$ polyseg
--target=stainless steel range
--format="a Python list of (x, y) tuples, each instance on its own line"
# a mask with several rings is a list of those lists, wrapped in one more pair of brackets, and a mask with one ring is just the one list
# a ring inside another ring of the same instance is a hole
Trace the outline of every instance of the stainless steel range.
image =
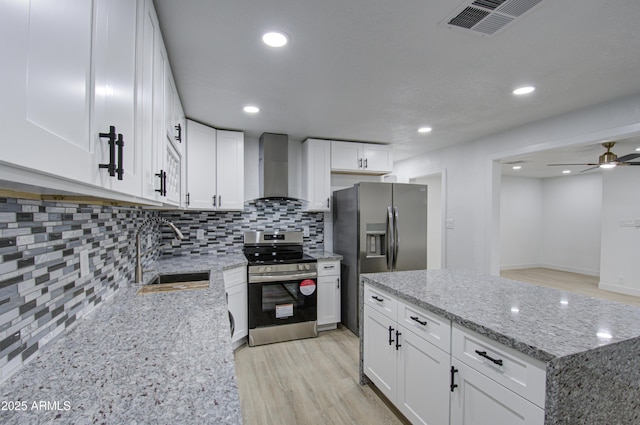
[(249, 346), (258, 345), (317, 336), (317, 260), (303, 253), (303, 232), (255, 231), (244, 233), (244, 253), (248, 261), (248, 300)]

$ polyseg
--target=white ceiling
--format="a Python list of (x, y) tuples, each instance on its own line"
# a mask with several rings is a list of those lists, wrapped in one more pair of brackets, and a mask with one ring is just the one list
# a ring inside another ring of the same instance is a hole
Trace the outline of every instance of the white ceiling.
[[(396, 160), (474, 139), (527, 123), (640, 92), (640, 0), (543, 0), (540, 5), (494, 37), (481, 37), (447, 27), (446, 20), (463, 2), (446, 0), (241, 0), (154, 0), (181, 100), (187, 117), (216, 127), (243, 130), (248, 137), (258, 137), (264, 132), (288, 133), (292, 140), (316, 138), (393, 143)], [(290, 35), (291, 43), (279, 51), (262, 44), (260, 35), (270, 29), (279, 29)], [(531, 95), (516, 98), (510, 91), (523, 84), (534, 84), (538, 89)], [(261, 107), (261, 113), (251, 116), (241, 110), (248, 103)], [(574, 162), (576, 152), (570, 152), (571, 158), (553, 158), (559, 162)], [(418, 134), (418, 127), (433, 126), (432, 133)], [(589, 163), (602, 152), (597, 149), (589, 154)]]

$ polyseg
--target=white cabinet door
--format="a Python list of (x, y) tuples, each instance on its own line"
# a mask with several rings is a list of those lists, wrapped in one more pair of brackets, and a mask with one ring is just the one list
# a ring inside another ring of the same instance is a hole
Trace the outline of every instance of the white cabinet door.
[(247, 283), (235, 285), (227, 289), (227, 295), (228, 309), (233, 318), (234, 326), (234, 331), (231, 340), (233, 344), (245, 338), (248, 334), (248, 292)]
[(217, 208), (220, 210), (242, 210), (244, 207), (244, 134), (241, 132), (217, 130), (216, 141), (217, 154), (216, 159), (216, 178)]
[(364, 309), (364, 357), (363, 361), (364, 373), (377, 387), (384, 395), (392, 401), (395, 401), (397, 381), (397, 367), (395, 339), (396, 326), (395, 322), (369, 306), (365, 304)]
[(457, 371), (454, 375), (454, 381), (457, 386), (451, 394), (451, 425), (544, 425), (544, 410), (521, 397), (455, 358), (452, 358), (452, 365)]
[(144, 0), (139, 35), (139, 41), (140, 61), (138, 65), (138, 95), (139, 121), (138, 136), (142, 144), (142, 196), (147, 199), (156, 201), (162, 199), (160, 194), (164, 157), (166, 153), (165, 147), (164, 106), (164, 82), (166, 59), (158, 21), (152, 0)]
[(368, 174), (383, 174), (391, 172), (393, 168), (393, 154), (391, 146), (378, 144), (331, 141), (331, 170), (337, 172), (352, 172)]
[[(331, 275), (329, 276), (319, 276), (317, 279), (318, 287), (317, 310), (317, 324), (320, 325), (332, 324), (340, 322), (340, 275)], [(323, 262), (319, 262), (319, 267)]]
[(187, 181), (187, 207), (193, 209), (213, 209), (213, 197), (216, 196), (216, 130), (212, 128), (190, 120), (187, 123), (186, 143)]
[(90, 184), (95, 167), (90, 126), (93, 5), (91, 1), (54, 0), (33, 0), (29, 2), (15, 1), (3, 2), (0, 23), (2, 65), (0, 119), (3, 135), (1, 162)]
[[(95, 147), (96, 164), (108, 164), (112, 161), (108, 139), (99, 137), (99, 133), (109, 133), (111, 125), (115, 128), (115, 134), (122, 134), (123, 145), (117, 147), (114, 164), (117, 169), (111, 170), (95, 167), (94, 172), (93, 183), (109, 189), (136, 196), (141, 196), (141, 157), (140, 140), (135, 137), (134, 119), (135, 115), (136, 38), (137, 20), (137, 2), (128, 0), (97, 0), (96, 5), (96, 19), (93, 51), (94, 69), (94, 117), (92, 121), (92, 136)], [(122, 150), (121, 156), (117, 151)]]
[(326, 140), (307, 139), (302, 145), (302, 197), (308, 202), (307, 209), (311, 211), (330, 211), (331, 187), (331, 142)]
[(167, 138), (165, 145), (166, 150), (163, 168), (165, 174), (163, 183), (166, 193), (164, 196), (163, 203), (179, 207), (182, 199), (181, 189), (182, 190), (181, 182), (182, 172), (182, 156), (173, 143)]
[(450, 376), (449, 371), (450, 355), (404, 327), (400, 326), (398, 358), (398, 385), (396, 405), (403, 414), (414, 424), (436, 425), (449, 423), (449, 396), (450, 392), (449, 383)]
[(360, 143), (343, 142), (337, 141), (331, 141), (331, 169), (335, 171), (359, 171), (362, 167), (362, 152)]
[(363, 150), (363, 156), (364, 160), (363, 167), (366, 172), (387, 173), (391, 172), (393, 169), (393, 152), (391, 146), (387, 145), (367, 144), (362, 144)]

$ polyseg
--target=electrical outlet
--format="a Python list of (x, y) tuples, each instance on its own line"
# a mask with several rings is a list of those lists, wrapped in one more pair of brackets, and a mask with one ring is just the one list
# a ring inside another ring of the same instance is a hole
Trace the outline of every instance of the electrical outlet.
[(453, 219), (446, 219), (445, 221), (445, 225), (446, 229), (454, 229), (454, 224), (455, 224)]
[(197, 229), (197, 239), (200, 240), (204, 240), (205, 238), (205, 230), (203, 229)]

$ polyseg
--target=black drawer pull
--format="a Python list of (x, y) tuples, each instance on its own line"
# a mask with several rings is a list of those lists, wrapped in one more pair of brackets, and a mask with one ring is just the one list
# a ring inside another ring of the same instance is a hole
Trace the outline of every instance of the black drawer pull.
[(427, 321), (422, 321), (416, 316), (410, 316), (411, 319), (416, 322), (423, 326), (425, 326), (427, 325)]
[(451, 366), (450, 371), (450, 390), (452, 393), (457, 386), (458, 388), (458, 385), (454, 383), (454, 375), (459, 371), (453, 366)]
[(396, 332), (396, 346), (395, 344), (396, 351), (403, 345), (399, 344), (399, 336), (403, 334), (397, 331)]
[(389, 342), (388, 340), (389, 345), (392, 345), (394, 341), (392, 336), (392, 332), (395, 330), (390, 325), (388, 329), (389, 333)]
[(379, 302), (383, 302), (384, 300), (385, 299), (375, 296), (371, 296), (371, 298)]
[(503, 364), (503, 360), (499, 359), (495, 359), (489, 356), (486, 351), (483, 351), (475, 350), (475, 353), (482, 357), (483, 357), (489, 360), (495, 364), (498, 365), (502, 366)]
[(118, 153), (117, 152), (118, 161), (116, 171), (118, 180), (123, 180), (124, 171), (123, 164), (123, 156), (124, 144), (123, 135), (120, 133), (118, 133), (118, 137), (115, 143), (117, 147)]

